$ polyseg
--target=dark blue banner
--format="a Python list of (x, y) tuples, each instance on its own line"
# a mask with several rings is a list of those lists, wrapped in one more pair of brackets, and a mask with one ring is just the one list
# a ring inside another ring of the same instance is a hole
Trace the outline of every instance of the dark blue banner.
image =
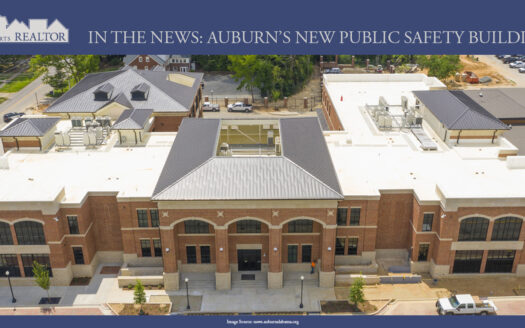
[(223, 54), (442, 54), (523, 53), (525, 48), (524, 2), (503, 0), (489, 3), (480, 1), (458, 0), (425, 1), (417, 0), (385, 1), (290, 1), (276, 0), (254, 1), (238, 0), (216, 1), (110, 1), (106, 0), (72, 1), (57, 0), (39, 1), (4, 1), (0, 7), (0, 54), (111, 54), (140, 53)]

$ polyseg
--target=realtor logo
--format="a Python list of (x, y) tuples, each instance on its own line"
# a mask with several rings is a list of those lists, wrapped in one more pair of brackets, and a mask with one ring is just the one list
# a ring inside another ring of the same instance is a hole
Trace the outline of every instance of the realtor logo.
[(0, 43), (69, 43), (69, 33), (68, 29), (64, 27), (58, 19), (54, 20), (49, 26), (47, 19), (29, 19), (29, 24), (14, 19), (9, 25), (6, 17), (0, 15)]

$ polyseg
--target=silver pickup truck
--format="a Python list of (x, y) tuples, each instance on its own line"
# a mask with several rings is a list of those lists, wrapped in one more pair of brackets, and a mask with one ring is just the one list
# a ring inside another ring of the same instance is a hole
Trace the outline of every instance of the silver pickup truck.
[(245, 104), (242, 102), (236, 102), (236, 103), (228, 105), (228, 111), (231, 112), (235, 111), (244, 112), (251, 112), (252, 110), (252, 105), (250, 104)]
[(463, 294), (461, 295), (456, 295), (449, 298), (441, 298), (436, 302), (436, 306), (437, 310), (440, 315), (448, 315), (471, 314), (477, 314), (484, 315), (493, 314), (497, 312), (497, 308), (493, 302), (489, 300), (479, 300), (475, 301), (473, 297), (469, 294)]

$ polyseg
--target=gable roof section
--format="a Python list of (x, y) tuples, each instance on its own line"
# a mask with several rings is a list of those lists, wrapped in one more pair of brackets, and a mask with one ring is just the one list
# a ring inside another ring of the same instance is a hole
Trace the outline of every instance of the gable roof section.
[(111, 128), (115, 130), (138, 130), (143, 129), (154, 110), (148, 109), (127, 109), (129, 110), (124, 110), (117, 120)]
[(281, 137), (283, 149), (283, 156), (256, 156), (240, 157), (216, 156), (217, 137), (220, 127), (220, 120), (198, 119), (184, 119), (153, 194), (153, 200), (214, 200), (303, 199), (339, 199), (343, 197), (317, 117), (294, 119), (281, 119)]
[(220, 125), (220, 120), (216, 119), (195, 119), (186, 118), (182, 122), (172, 147), (166, 161), (154, 191), (154, 195), (158, 194), (190, 172), (195, 169), (214, 156), (216, 150), (215, 146), (216, 140)]
[(491, 114), (485, 109), (471, 99), (461, 91), (437, 90), (431, 90), (429, 91), (412, 91), (417, 97), (437, 118), (442, 123), (450, 130), (506, 130), (510, 128)]
[[(190, 87), (167, 80), (169, 72), (155, 71), (139, 71), (132, 69), (126, 69), (126, 70), (88, 75), (75, 86), (46, 109), (46, 113), (94, 113), (109, 103), (94, 100), (93, 92), (103, 84), (110, 83), (114, 86), (113, 94), (116, 95), (115, 99), (119, 103), (129, 108), (141, 108), (152, 109), (156, 112), (188, 112), (190, 109), (203, 77), (203, 73), (183, 73), (193, 78), (195, 82)], [(137, 86), (144, 83), (150, 86), (149, 96), (147, 100), (131, 100), (131, 90)]]
[(60, 121), (60, 118), (42, 117), (37, 118), (33, 117), (29, 118), (21, 117), (16, 120), (11, 124), (7, 126), (4, 130), (0, 131), (0, 137), (39, 137), (43, 136)]
[(321, 130), (319, 121), (317, 117), (310, 117), (306, 118), (288, 118), (280, 120), (281, 132), (280, 130), (283, 155), (334, 190), (341, 194), (341, 189), (338, 181), (327, 145)]

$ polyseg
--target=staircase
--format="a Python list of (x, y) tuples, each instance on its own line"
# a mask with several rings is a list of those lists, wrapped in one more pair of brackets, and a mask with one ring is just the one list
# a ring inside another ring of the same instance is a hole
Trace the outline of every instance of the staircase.
[(185, 278), (189, 278), (189, 282), (188, 286), (190, 291), (193, 290), (211, 289), (214, 290), (215, 288), (215, 274), (213, 273), (201, 272), (203, 273), (193, 272), (181, 272), (180, 277), (179, 286), (181, 290), (186, 288), (185, 285)]
[(68, 134), (70, 138), (70, 146), (73, 147), (80, 147), (84, 146), (83, 135), (84, 137), (84, 130), (82, 129), (71, 129), (68, 133)]
[[(232, 279), (231, 280), (231, 288), (267, 288), (267, 272), (263, 272), (257, 271), (258, 272), (246, 271), (241, 272), (232, 272), (231, 275)], [(255, 274), (255, 280), (241, 280), (241, 276), (244, 274)]]

